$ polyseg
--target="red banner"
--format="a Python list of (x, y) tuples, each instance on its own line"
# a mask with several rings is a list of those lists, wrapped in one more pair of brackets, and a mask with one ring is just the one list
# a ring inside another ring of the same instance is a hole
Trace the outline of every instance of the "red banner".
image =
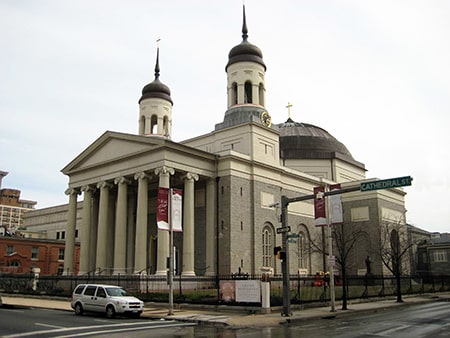
[[(157, 213), (156, 217), (157, 225), (159, 230), (170, 230), (170, 226), (169, 222), (171, 222), (173, 231), (182, 232), (182, 190), (178, 189), (172, 189), (160, 187), (158, 188), (157, 207)], [(172, 194), (170, 202), (171, 208), (171, 213), (169, 216), (169, 191), (173, 192)]]
[(158, 189), (157, 206), (157, 213), (156, 217), (158, 229), (163, 230), (169, 230), (168, 200), (169, 190), (168, 188), (159, 187)]
[[(322, 194), (326, 191), (324, 187), (315, 187), (314, 190), (314, 196), (315, 194), (314, 202), (315, 224), (317, 226), (323, 226), (327, 225), (326, 218), (326, 209), (325, 196)], [(319, 196), (317, 195), (322, 195), (321, 198), (316, 198)]]

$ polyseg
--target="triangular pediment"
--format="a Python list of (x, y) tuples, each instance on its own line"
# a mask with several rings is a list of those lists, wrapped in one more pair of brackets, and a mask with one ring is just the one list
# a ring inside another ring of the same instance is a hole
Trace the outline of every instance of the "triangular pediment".
[(91, 168), (111, 162), (124, 160), (128, 158), (134, 157), (139, 154), (150, 151), (154, 149), (159, 148), (165, 144), (165, 140), (157, 138), (122, 133), (107, 131), (95, 141), (65, 167), (61, 170), (64, 174), (68, 174), (71, 172)]

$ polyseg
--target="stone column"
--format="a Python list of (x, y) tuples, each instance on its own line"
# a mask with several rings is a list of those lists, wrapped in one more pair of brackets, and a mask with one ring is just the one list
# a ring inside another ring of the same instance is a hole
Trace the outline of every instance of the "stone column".
[(216, 230), (217, 232), (216, 223), (216, 183), (215, 179), (209, 179), (206, 184), (206, 247), (206, 276), (216, 276), (216, 243)]
[(137, 204), (136, 227), (135, 254), (134, 274), (146, 273), (147, 269), (147, 233), (148, 211), (148, 180), (149, 176), (143, 172), (135, 174), (134, 178), (138, 181), (138, 197)]
[(74, 189), (67, 189), (64, 194), (69, 195), (68, 217), (66, 231), (65, 251), (64, 254), (64, 274), (69, 275), (74, 274), (75, 240), (75, 235), (77, 212), (77, 195), (79, 194), (78, 190)]
[(98, 231), (99, 209), (99, 192), (95, 191), (92, 197), (92, 213), (91, 226), (89, 230), (90, 237), (89, 242), (89, 266), (88, 271), (93, 272), (96, 270), (97, 245)]
[(126, 274), (126, 255), (127, 233), (127, 213), (128, 189), (128, 185), (130, 181), (123, 177), (119, 177), (114, 180), (114, 183), (118, 185), (118, 189), (116, 211), (116, 217), (114, 245), (114, 274)]
[(127, 247), (126, 260), (127, 274), (131, 274), (134, 272), (135, 252), (136, 225), (134, 214), (136, 210), (136, 193), (133, 188), (133, 190), (129, 195), (129, 200), (127, 204), (128, 209), (127, 216), (127, 244), (126, 249)]
[(92, 192), (95, 190), (89, 186), (83, 186), (81, 189), (84, 195), (83, 200), (83, 209), (82, 222), (80, 232), (80, 268), (79, 275), (87, 274), (90, 270), (89, 266), (90, 254), (90, 228), (93, 226), (92, 221)]
[(183, 229), (183, 263), (182, 276), (195, 276), (194, 262), (195, 260), (195, 233), (194, 226), (195, 228), (194, 199), (194, 181), (199, 180), (198, 174), (188, 173), (184, 177), (184, 188)]
[[(167, 271), (166, 261), (169, 256), (169, 231), (162, 230), (158, 230), (157, 241), (157, 262), (156, 275), (166, 275)], [(163, 166), (163, 167), (155, 169), (155, 174), (159, 176), (159, 187), (170, 188), (170, 175), (174, 175), (174, 169)]]
[(109, 196), (111, 184), (105, 181), (104, 181), (97, 184), (97, 186), (100, 190), (99, 214), (98, 221), (97, 244), (96, 265), (99, 270), (97, 272), (100, 274), (108, 271), (103, 271), (108, 268), (107, 264), (108, 230), (108, 216)]

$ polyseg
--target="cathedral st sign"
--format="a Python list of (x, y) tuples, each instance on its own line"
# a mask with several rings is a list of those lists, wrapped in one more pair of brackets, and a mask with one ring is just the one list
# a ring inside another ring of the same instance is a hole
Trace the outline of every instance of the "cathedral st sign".
[(396, 187), (410, 186), (412, 181), (412, 177), (408, 176), (403, 176), (405, 177), (401, 177), (381, 180), (368, 182), (364, 182), (360, 184), (360, 191), (371, 191), (381, 189), (398, 188)]

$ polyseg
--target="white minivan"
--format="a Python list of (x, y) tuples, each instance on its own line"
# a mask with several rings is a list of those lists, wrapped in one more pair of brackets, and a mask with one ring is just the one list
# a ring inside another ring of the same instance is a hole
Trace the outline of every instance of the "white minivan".
[(97, 284), (79, 284), (74, 290), (72, 294), (71, 306), (74, 310), (76, 315), (80, 315), (84, 312), (95, 312), (106, 313), (108, 318), (114, 318), (116, 314), (130, 315), (134, 317), (139, 317), (143, 311), (144, 303), (136, 297), (127, 294), (127, 292), (120, 286)]

